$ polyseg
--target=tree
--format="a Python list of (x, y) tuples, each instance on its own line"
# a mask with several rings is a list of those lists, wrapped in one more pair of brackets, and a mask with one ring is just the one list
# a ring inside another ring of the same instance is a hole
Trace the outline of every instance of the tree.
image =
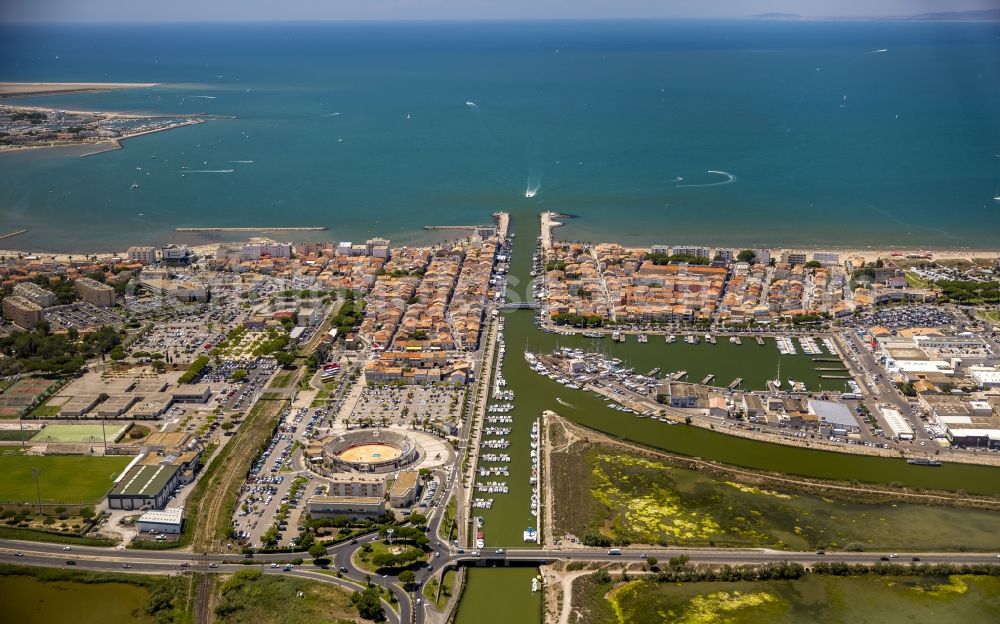
[(123, 360), (127, 357), (120, 345), (113, 347), (109, 355), (112, 360), (117, 362)]
[(405, 570), (398, 575), (399, 580), (404, 586), (407, 591), (412, 591), (416, 577), (415, 573), (411, 570)]
[(748, 249), (746, 249), (739, 252), (737, 256), (737, 260), (741, 262), (745, 262), (751, 264), (755, 262), (757, 255), (755, 251)]
[(276, 353), (275, 352), (274, 357), (278, 364), (284, 367), (291, 366), (295, 360), (295, 356), (291, 353), (283, 351), (280, 351)]
[(352, 594), (351, 601), (362, 618), (379, 622), (385, 621), (386, 617), (381, 602), (378, 588), (374, 587), (368, 587), (362, 591), (357, 591)]
[(658, 562), (657, 558), (653, 556), (647, 556), (646, 561), (647, 565), (651, 568), (655, 568)]
[(323, 558), (327, 555), (326, 548), (321, 544), (317, 543), (308, 548), (308, 552), (311, 557), (315, 559)]

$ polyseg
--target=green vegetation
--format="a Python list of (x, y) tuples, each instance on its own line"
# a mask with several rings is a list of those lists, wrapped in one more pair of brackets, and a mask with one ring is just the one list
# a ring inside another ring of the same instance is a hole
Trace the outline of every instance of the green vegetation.
[(932, 621), (952, 622), (991, 621), (1000, 616), (1000, 578), (993, 576), (909, 576), (904, 569), (899, 575), (874, 578), (841, 578), (818, 574), (809, 574), (785, 580), (692, 582), (679, 584), (645, 579), (617, 583), (608, 575), (592, 575), (578, 580), (574, 585), (574, 621), (583, 624), (614, 622), (622, 624), (661, 622), (684, 624), (794, 624), (802, 622), (878, 622), (886, 624)]
[(333, 318), (331, 324), (341, 335), (349, 333), (362, 321), (365, 304), (364, 300), (356, 301), (352, 291), (346, 289), (345, 294), (345, 301), (337, 313)]
[(752, 263), (757, 259), (757, 254), (752, 250), (746, 249), (739, 252), (736, 259), (740, 262)]
[(112, 328), (106, 327), (80, 337), (72, 333), (62, 334), (49, 334), (45, 325), (40, 325), (36, 330), (29, 332), (15, 332), (0, 339), (0, 353), (7, 357), (0, 358), (0, 376), (12, 375), (30, 372), (37, 372), (57, 374), (72, 374), (78, 372), (84, 365), (86, 360), (111, 351), (121, 340), (120, 334)]
[(0, 539), (8, 539), (27, 540), (41, 542), (73, 544), (83, 546), (90, 546), (109, 547), (115, 545), (119, 542), (110, 539), (86, 537), (75, 533), (61, 533), (31, 529), (11, 527), (0, 523)]
[(568, 325), (581, 328), (592, 327), (599, 327), (603, 324), (604, 318), (598, 315), (580, 315), (564, 313), (553, 315), (552, 320), (558, 325)]
[(178, 382), (182, 384), (190, 383), (201, 374), (204, 369), (208, 366), (210, 359), (208, 356), (199, 356), (191, 363), (186, 371), (179, 377)]
[(449, 570), (444, 573), (442, 581), (440, 583), (435, 576), (425, 584), (423, 588), (423, 595), (428, 602), (435, 605), (439, 610), (443, 610), (452, 595), (455, 581), (455, 574), (454, 570)]
[(40, 468), (38, 483), (43, 504), (90, 504), (99, 501), (110, 489), (114, 479), (129, 462), (131, 458), (118, 456), (99, 457), (77, 456), (30, 456), (17, 453), (0, 455), (0, 501), (26, 503), (32, 506), (37, 500), (35, 482), (31, 468)]
[(941, 290), (941, 298), (946, 301), (963, 304), (1000, 303), (1000, 282), (995, 281), (983, 282), (952, 280), (941, 280), (936, 282), (936, 286)]
[(704, 257), (686, 254), (680, 254), (668, 255), (664, 253), (658, 252), (645, 255), (647, 259), (658, 265), (664, 265), (674, 263), (685, 263), (695, 265), (706, 265), (710, 264), (710, 260)]
[[(396, 539), (391, 546), (387, 542), (379, 541), (367, 543), (357, 551), (354, 557), (355, 564), (361, 569), (371, 572), (377, 572), (381, 570), (397, 570), (406, 568), (411, 565), (426, 558), (426, 553), (420, 547), (398, 543)], [(398, 527), (394, 530), (398, 531), (405, 527)]]
[(351, 597), (351, 602), (356, 608), (360, 616), (365, 619), (380, 622), (385, 620), (386, 616), (381, 601), (379, 588), (370, 586), (363, 590), (354, 592)]
[(190, 624), (193, 620), (188, 599), (193, 577), (136, 575), (4, 565), (0, 564), (0, 595), (4, 596), (4, 620), (24, 624), (49, 624), (57, 622), (72, 622), (80, 624), (111, 624), (137, 621), (142, 624)]
[(695, 471), (661, 458), (599, 447), (553, 454), (552, 470), (557, 496), (554, 507), (556, 534), (572, 533), (594, 547), (633, 543), (702, 546), (758, 546), (801, 550), (819, 548), (846, 549), (852, 544), (866, 550), (881, 548), (906, 548), (918, 550), (993, 550), (996, 546), (995, 534), (1000, 530), (1000, 514), (994, 511), (886, 502), (858, 502), (863, 493), (842, 493), (839, 500), (818, 495), (739, 482), (722, 472)]
[(333, 584), (312, 582), (293, 577), (264, 575), (257, 568), (237, 572), (220, 586), (217, 606), (215, 610), (216, 622), (223, 624), (242, 624), (249, 621), (258, 624), (312, 624), (318, 622), (337, 624), (353, 622), (353, 612), (351, 599), (346, 591)]

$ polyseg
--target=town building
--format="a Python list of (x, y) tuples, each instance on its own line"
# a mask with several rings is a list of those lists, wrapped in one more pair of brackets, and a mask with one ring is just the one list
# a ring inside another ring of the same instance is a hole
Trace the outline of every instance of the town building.
[(151, 246), (132, 246), (127, 251), (127, 259), (131, 262), (137, 262), (147, 266), (150, 265), (155, 264), (157, 257), (155, 248)]
[(98, 307), (113, 307), (115, 302), (115, 289), (90, 278), (83, 277), (75, 280), (74, 285), (76, 291), (79, 297), (84, 301)]
[(409, 507), (416, 501), (420, 487), (419, 474), (416, 470), (401, 471), (389, 491), (389, 503), (391, 507), (399, 509)]
[(263, 257), (278, 258), (291, 258), (292, 252), (292, 247), (290, 243), (262, 242), (258, 243), (248, 243), (243, 245), (241, 251), (241, 261), (254, 261), (259, 260)]
[(3, 298), (3, 316), (22, 329), (33, 329), (42, 319), (42, 312), (43, 308), (37, 304), (23, 297), (14, 295)]
[(47, 308), (56, 304), (56, 297), (54, 293), (32, 282), (18, 282), (13, 289), (13, 294), (24, 298), (43, 308)]
[(171, 244), (161, 247), (161, 258), (164, 265), (173, 266), (181, 266), (189, 264), (193, 261), (194, 255), (186, 245), (182, 244)]
[(306, 510), (312, 518), (330, 518), (337, 517), (360, 518), (373, 518), (382, 515), (385, 511), (385, 500), (381, 497), (322, 496), (314, 496), (306, 499)]
[(369, 498), (384, 498), (386, 483), (385, 475), (346, 473), (336, 473), (326, 479), (328, 496), (338, 497)]

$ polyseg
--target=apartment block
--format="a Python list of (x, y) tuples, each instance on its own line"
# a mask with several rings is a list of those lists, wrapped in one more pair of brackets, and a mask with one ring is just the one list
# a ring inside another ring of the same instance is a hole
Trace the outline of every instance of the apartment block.
[(33, 282), (19, 282), (14, 287), (13, 291), (15, 295), (22, 297), (30, 301), (43, 308), (55, 306), (56, 298), (54, 293), (41, 287)]
[(25, 329), (33, 329), (42, 319), (42, 307), (30, 300), (20, 296), (14, 295), (3, 298), (3, 316), (15, 324)]
[(113, 307), (115, 300), (115, 292), (113, 288), (89, 278), (84, 277), (76, 280), (74, 285), (77, 293), (81, 299), (98, 307)]

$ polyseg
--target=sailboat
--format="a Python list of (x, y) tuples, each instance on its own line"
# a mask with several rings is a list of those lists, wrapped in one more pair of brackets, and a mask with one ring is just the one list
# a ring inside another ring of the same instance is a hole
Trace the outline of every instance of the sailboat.
[(772, 382), (776, 389), (781, 387), (782, 383), (780, 376), (780, 358), (777, 365), (777, 373), (775, 378)]

